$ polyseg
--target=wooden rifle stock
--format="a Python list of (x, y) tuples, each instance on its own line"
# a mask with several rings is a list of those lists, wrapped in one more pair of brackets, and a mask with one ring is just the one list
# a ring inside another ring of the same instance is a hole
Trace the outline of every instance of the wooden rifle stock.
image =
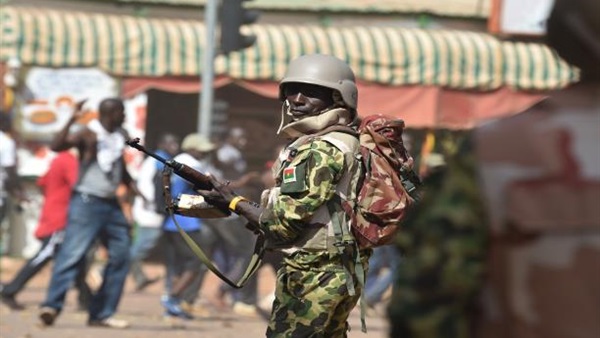
[(193, 184), (195, 189), (200, 190), (212, 190), (213, 186), (208, 176), (186, 165), (172, 160), (169, 160), (164, 163), (173, 169), (174, 173)]

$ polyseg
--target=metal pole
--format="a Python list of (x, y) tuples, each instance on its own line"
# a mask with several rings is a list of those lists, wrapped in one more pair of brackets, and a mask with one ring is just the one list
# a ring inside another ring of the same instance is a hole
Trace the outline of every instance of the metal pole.
[(205, 8), (206, 45), (205, 43), (202, 73), (202, 86), (200, 94), (200, 100), (199, 104), (200, 108), (198, 114), (198, 124), (197, 129), (200, 134), (210, 138), (211, 134), (211, 128), (213, 97), (214, 64), (215, 44), (215, 36), (217, 13), (218, 0), (207, 0)]

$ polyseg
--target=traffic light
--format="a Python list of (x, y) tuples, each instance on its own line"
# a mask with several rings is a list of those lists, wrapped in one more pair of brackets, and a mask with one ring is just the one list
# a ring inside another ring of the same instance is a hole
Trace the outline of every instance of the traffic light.
[(247, 48), (254, 44), (256, 40), (256, 35), (246, 35), (241, 33), (240, 29), (242, 25), (254, 23), (258, 18), (261, 12), (254, 10), (249, 10), (243, 7), (243, 3), (249, 0), (221, 0), (220, 19), (220, 25), (221, 29), (220, 34), (220, 51), (226, 54), (230, 52)]
[(211, 137), (215, 137), (217, 139), (224, 139), (228, 131), (228, 125), (229, 117), (228, 112), (229, 106), (228, 102), (221, 100), (215, 100), (213, 103), (213, 112), (211, 118), (211, 129), (210, 131)]

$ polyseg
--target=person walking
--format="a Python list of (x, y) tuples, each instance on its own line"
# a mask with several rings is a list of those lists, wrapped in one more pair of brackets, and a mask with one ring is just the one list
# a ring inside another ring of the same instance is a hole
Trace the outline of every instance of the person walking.
[(77, 103), (73, 116), (51, 142), (51, 150), (62, 151), (74, 147), (79, 150), (80, 158), (79, 176), (72, 195), (64, 241), (55, 259), (50, 282), (48, 287), (45, 301), (41, 305), (39, 317), (43, 326), (52, 326), (62, 310), (67, 292), (76, 275), (79, 267), (84, 261), (89, 249), (97, 239), (107, 248), (108, 260), (103, 272), (103, 278), (99, 289), (93, 297), (88, 310), (88, 325), (115, 328), (125, 328), (129, 326), (128, 322), (114, 317), (122, 294), (129, 267), (129, 247), (131, 243), (131, 226), (127, 221), (117, 199), (116, 192), (121, 183), (139, 194), (126, 168), (123, 156), (124, 148), (128, 135), (122, 127), (125, 118), (123, 101), (118, 98), (108, 98), (99, 103), (99, 119), (90, 121), (87, 126), (71, 134), (69, 129), (83, 113), (82, 108), (84, 101)]
[[(234, 280), (238, 280), (245, 273), (244, 268), (249, 264), (254, 244), (254, 238), (247, 235), (247, 231), (244, 226), (246, 222), (245, 219), (235, 214), (225, 218), (209, 219), (205, 220), (217, 235), (219, 241), (215, 249), (224, 256), (223, 272)], [(258, 172), (247, 172), (247, 164), (243, 154), (248, 141), (244, 129), (237, 127), (233, 127), (229, 131), (224, 143), (216, 150), (217, 164), (224, 178), (230, 181), (230, 186), (246, 196), (252, 193), (254, 181), (258, 181)], [(241, 289), (235, 289), (224, 282), (221, 285), (214, 303), (219, 307), (226, 306), (225, 296), (228, 292), (231, 296), (233, 305), (232, 310), (235, 314), (247, 316), (258, 316), (256, 305), (258, 301), (258, 280), (256, 276), (252, 276)]]
[[(132, 209), (132, 217), (137, 226), (130, 252), (131, 260), (130, 269), (130, 273), (135, 282), (135, 291), (141, 291), (150, 285), (158, 281), (159, 277), (150, 278), (144, 272), (142, 266), (142, 262), (156, 245), (162, 233), (162, 226), (165, 220), (166, 213), (163, 202), (164, 198), (162, 194), (162, 172), (164, 165), (158, 161), (151, 157), (147, 157), (142, 163), (136, 183), (137, 188), (144, 197), (138, 196), (134, 198)], [(179, 151), (179, 138), (171, 133), (167, 133), (159, 137), (156, 154), (166, 159), (172, 159)]]
[(16, 143), (10, 133), (12, 128), (10, 115), (4, 111), (0, 111), (0, 225), (8, 213), (9, 196), (14, 196), (19, 204), (26, 200), (24, 190), (17, 172), (17, 158)]
[[(43, 194), (43, 203), (38, 225), (33, 235), (43, 243), (37, 253), (25, 263), (9, 283), (2, 285), (0, 292), (1, 301), (10, 308), (14, 310), (23, 310), (24, 306), (14, 299), (31, 279), (51, 261), (59, 249), (64, 237), (64, 230), (67, 220), (67, 213), (72, 190), (77, 180), (78, 166), (76, 155), (71, 151), (62, 151), (53, 158), (46, 173), (36, 181)], [(92, 291), (85, 281), (87, 269), (80, 269), (75, 283), (79, 293), (80, 308), (87, 308), (92, 295)]]
[[(189, 319), (193, 319), (193, 314), (182, 307), (184, 300), (191, 308), (200, 290), (207, 269), (205, 265), (201, 263), (179, 232), (177, 224), (208, 254), (212, 253), (216, 240), (215, 236), (209, 227), (205, 226), (201, 220), (197, 218), (178, 215), (167, 218), (163, 226), (163, 232), (166, 242), (165, 253), (173, 255), (164, 261), (168, 264), (173, 264), (173, 266), (166, 266), (166, 271), (172, 271), (168, 275), (170, 288), (167, 290), (167, 294), (161, 300), (167, 316)], [(215, 175), (220, 175), (211, 160), (216, 146), (205, 137), (196, 133), (185, 136), (181, 145), (182, 152), (174, 158), (174, 161), (184, 164), (198, 171)], [(195, 194), (194, 185), (173, 174), (171, 178), (171, 194), (175, 198), (182, 194)]]
[(349, 193), (352, 161), (346, 160), (354, 154), (359, 145), (357, 136), (335, 131), (341, 128), (354, 130), (358, 127), (357, 106), (358, 93), (353, 71), (344, 61), (329, 55), (314, 54), (301, 56), (292, 60), (279, 86), (279, 98), (283, 102), (281, 126), (277, 133), (290, 140), (274, 165), (275, 187), (264, 192), (261, 206), (236, 194), (228, 185), (213, 179), (214, 190), (200, 192), (211, 204), (231, 210), (247, 219), (252, 230), (264, 233), (270, 247), (282, 249), (285, 254), (281, 268), (277, 272), (276, 290), (269, 324), (266, 333), (266, 337), (346, 337), (349, 326), (346, 320), (357, 303), (363, 287), (357, 281), (364, 278), (353, 263), (358, 261), (362, 267), (367, 267), (371, 249), (359, 250), (355, 244), (336, 238), (334, 219), (347, 226), (350, 217), (341, 208), (342, 194)]

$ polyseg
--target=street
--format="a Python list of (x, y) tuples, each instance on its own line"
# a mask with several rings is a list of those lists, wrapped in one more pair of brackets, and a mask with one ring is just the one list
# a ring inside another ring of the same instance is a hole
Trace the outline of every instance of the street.
[[(25, 305), (26, 309), (20, 312), (12, 311), (4, 305), (0, 305), (0, 338), (96, 338), (112, 336), (125, 338), (202, 337), (236, 338), (241, 337), (264, 337), (267, 321), (262, 317), (244, 317), (228, 311), (218, 311), (208, 302), (214, 294), (219, 280), (212, 274), (208, 274), (201, 291), (200, 303), (204, 305), (201, 310), (196, 310), (197, 318), (186, 322), (174, 322), (163, 318), (160, 297), (163, 287), (162, 280), (141, 292), (135, 292), (132, 280), (128, 279), (124, 294), (121, 300), (117, 317), (130, 321), (131, 327), (123, 330), (102, 328), (91, 328), (86, 325), (87, 314), (76, 309), (76, 290), (68, 293), (66, 305), (53, 327), (45, 328), (40, 326), (37, 315), (38, 305), (44, 298), (51, 269), (51, 263), (30, 281), (24, 290), (17, 296), (17, 300)], [(360, 329), (360, 312), (357, 307), (351, 315), (350, 322), (352, 329), (347, 337), (354, 338), (380, 338), (387, 337), (387, 326), (384, 309), (378, 309), (378, 315), (370, 315), (367, 319), (368, 334), (363, 334)], [(0, 280), (7, 283), (24, 262), (20, 259), (1, 257), (0, 262)], [(268, 295), (273, 285), (273, 270), (262, 268), (259, 272), (259, 290), (261, 298)], [(147, 272), (152, 275), (162, 275), (162, 266), (158, 264), (147, 264)]]

